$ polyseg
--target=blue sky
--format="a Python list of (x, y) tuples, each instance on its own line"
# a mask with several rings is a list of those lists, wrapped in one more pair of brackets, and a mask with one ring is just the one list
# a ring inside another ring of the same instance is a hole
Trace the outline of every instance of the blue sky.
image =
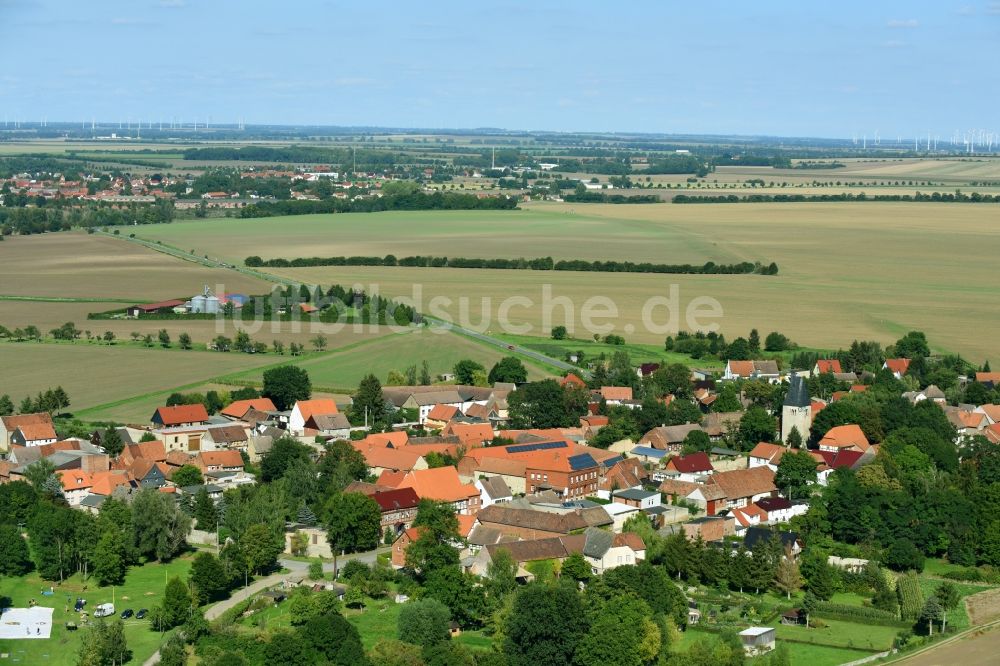
[(883, 138), (936, 132), (944, 139), (957, 129), (1000, 129), (997, 117), (1000, 79), (1000, 2), (589, 2), (352, 2), (221, 0), (0, 0), (0, 115), (27, 120), (126, 119), (203, 121), (269, 123), (447, 128), (500, 127), (512, 129), (618, 131), (842, 137), (880, 132)]

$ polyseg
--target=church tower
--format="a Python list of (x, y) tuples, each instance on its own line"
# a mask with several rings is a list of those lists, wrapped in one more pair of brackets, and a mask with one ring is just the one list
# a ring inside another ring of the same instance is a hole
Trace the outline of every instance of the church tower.
[(802, 437), (803, 443), (809, 440), (811, 421), (811, 401), (806, 383), (799, 375), (792, 375), (789, 389), (783, 402), (781, 425), (781, 441), (787, 444), (789, 434), (794, 426)]

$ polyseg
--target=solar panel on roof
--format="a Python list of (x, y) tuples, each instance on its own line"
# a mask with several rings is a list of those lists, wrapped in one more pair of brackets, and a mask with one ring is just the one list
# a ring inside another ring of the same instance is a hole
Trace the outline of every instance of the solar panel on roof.
[(597, 466), (597, 464), (593, 457), (589, 453), (585, 453), (569, 457), (568, 460), (572, 470), (576, 471), (579, 470)]
[(551, 442), (543, 442), (519, 445), (506, 446), (506, 450), (510, 453), (518, 453), (552, 449), (559, 448), (566, 448), (567, 444), (563, 441), (555, 441)]

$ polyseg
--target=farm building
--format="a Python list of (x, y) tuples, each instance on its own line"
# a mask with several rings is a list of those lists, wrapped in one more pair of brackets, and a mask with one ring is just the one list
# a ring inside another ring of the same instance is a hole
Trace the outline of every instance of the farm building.
[(175, 299), (155, 303), (143, 304), (139, 304), (131, 306), (126, 309), (126, 315), (129, 317), (137, 318), (143, 315), (157, 314), (163, 312), (172, 312), (177, 308), (183, 308), (186, 301)]

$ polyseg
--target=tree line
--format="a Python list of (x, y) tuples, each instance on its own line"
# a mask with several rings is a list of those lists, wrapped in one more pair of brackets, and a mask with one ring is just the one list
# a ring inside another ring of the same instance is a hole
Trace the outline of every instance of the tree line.
[(270, 267), (274, 268), (332, 266), (394, 266), (432, 268), (449, 267), (454, 268), (607, 272), (682, 274), (748, 274), (777, 275), (779, 266), (773, 262), (768, 264), (745, 262), (734, 264), (719, 264), (709, 261), (702, 265), (684, 264), (656, 264), (648, 262), (568, 260), (555, 261), (552, 257), (507, 259), (499, 258), (479, 258), (416, 256), (398, 258), (391, 254), (384, 257), (368, 256), (302, 257), (290, 259), (281, 258), (263, 259), (256, 255), (245, 258), (244, 264), (248, 267)]
[(333, 199), (322, 201), (282, 201), (254, 203), (240, 209), (240, 217), (249, 218), (292, 215), (387, 211), (394, 210), (510, 210), (517, 207), (517, 198), (502, 196), (489, 196), (481, 198), (472, 194), (439, 191), (432, 193), (417, 192), (397, 195), (348, 199)]

